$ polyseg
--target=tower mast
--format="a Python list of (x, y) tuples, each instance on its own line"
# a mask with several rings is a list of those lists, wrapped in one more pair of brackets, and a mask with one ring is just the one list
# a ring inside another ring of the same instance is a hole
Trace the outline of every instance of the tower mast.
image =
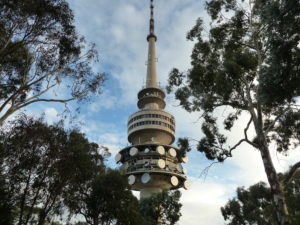
[(154, 7), (153, 0), (151, 0), (150, 7), (150, 21), (149, 25), (150, 25), (149, 31), (149, 35), (147, 36), (148, 46), (148, 55), (147, 72), (146, 83), (146, 87), (157, 87), (157, 79), (156, 60), (156, 48), (155, 43), (157, 40), (154, 29)]
[(117, 163), (122, 163), (128, 177), (128, 181), (131, 186), (132, 190), (139, 190), (141, 198), (145, 198), (150, 197), (153, 193), (158, 193), (164, 190), (177, 189), (181, 187), (188, 189), (189, 185), (185, 176), (186, 170), (182, 167), (181, 163), (186, 163), (188, 159), (182, 156), (180, 150), (172, 145), (175, 139), (175, 118), (169, 113), (164, 110), (166, 104), (164, 99), (165, 95), (164, 91), (158, 87), (157, 82), (156, 59), (156, 53), (155, 44), (157, 40), (154, 30), (154, 7), (153, 0), (150, 0), (150, 26), (149, 33), (147, 37), (148, 45), (148, 60), (146, 80), (146, 87), (138, 92), (138, 101), (137, 105), (139, 110), (131, 115), (128, 120), (128, 141), (132, 145), (121, 150), (115, 157)]

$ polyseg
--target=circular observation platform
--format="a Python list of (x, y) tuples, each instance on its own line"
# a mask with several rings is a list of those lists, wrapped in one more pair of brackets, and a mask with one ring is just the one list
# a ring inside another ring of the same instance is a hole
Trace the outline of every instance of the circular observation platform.
[(169, 145), (173, 143), (175, 139), (175, 130), (176, 126), (174, 117), (170, 114), (164, 111), (160, 110), (151, 110), (145, 109), (132, 114), (128, 120), (128, 141), (133, 144), (158, 143)]

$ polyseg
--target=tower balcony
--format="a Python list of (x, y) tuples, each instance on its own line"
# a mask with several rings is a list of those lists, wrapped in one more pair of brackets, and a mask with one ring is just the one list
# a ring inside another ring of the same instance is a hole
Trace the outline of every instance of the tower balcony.
[(166, 104), (164, 100), (165, 96), (165, 93), (159, 88), (150, 87), (143, 89), (138, 93), (138, 99), (139, 99), (137, 104), (140, 109), (142, 109), (146, 107), (146, 105), (153, 103), (157, 104), (159, 110), (160, 109), (164, 109)]
[(159, 143), (168, 145), (174, 142), (175, 138), (175, 121), (174, 117), (170, 114), (164, 111), (160, 110), (142, 110), (133, 114), (129, 117), (128, 124), (128, 141), (133, 144), (155, 143)]
[(143, 144), (141, 145), (129, 146), (123, 149), (115, 157), (117, 163), (122, 163), (122, 168), (128, 177), (128, 181), (134, 191), (135, 190), (142, 191), (146, 189), (156, 190), (175, 189), (182, 187), (188, 189), (189, 185), (186, 178), (187, 170), (181, 165), (187, 162), (187, 157), (182, 155), (179, 149), (170, 145), (148, 144)]

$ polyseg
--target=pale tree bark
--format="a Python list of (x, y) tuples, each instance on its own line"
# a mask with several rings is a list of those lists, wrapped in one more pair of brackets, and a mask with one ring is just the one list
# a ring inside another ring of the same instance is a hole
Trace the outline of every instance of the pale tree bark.
[[(248, 106), (249, 106), (248, 110), (251, 116), (251, 121), (252, 119), (256, 135), (256, 140), (254, 143), (254, 147), (256, 147), (260, 152), (264, 168), (270, 187), (276, 212), (278, 224), (281, 225), (291, 225), (290, 217), (286, 201), (284, 192), (284, 188), (279, 179), (270, 154), (269, 146), (267, 142), (267, 135), (268, 129), (265, 131), (263, 123), (263, 114), (260, 102), (256, 101), (254, 105), (253, 100), (251, 93), (251, 89), (247, 82), (245, 82), (246, 90), (246, 94), (245, 98), (247, 99)], [(274, 120), (275, 123), (278, 118)]]
[(283, 186), (279, 180), (277, 173), (272, 160), (268, 144), (266, 139), (266, 135), (263, 128), (263, 115), (261, 109), (260, 103), (257, 103), (256, 111), (252, 107), (251, 114), (256, 134), (257, 143), (257, 148), (259, 149), (265, 171), (270, 187), (273, 198), (273, 202), (276, 210), (277, 220), (280, 225), (291, 225), (290, 218), (284, 192)]

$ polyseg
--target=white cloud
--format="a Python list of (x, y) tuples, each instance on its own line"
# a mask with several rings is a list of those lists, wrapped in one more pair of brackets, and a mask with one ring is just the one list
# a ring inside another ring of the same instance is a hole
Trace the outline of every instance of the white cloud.
[(88, 106), (90, 110), (92, 113), (96, 113), (102, 110), (103, 109), (112, 109), (113, 107), (116, 108), (120, 105), (116, 104), (118, 103), (118, 101), (117, 97), (113, 95), (109, 89), (105, 89), (104, 92), (91, 103)]
[(58, 121), (59, 119), (58, 113), (56, 109), (52, 107), (50, 108), (46, 108), (44, 112), (45, 114), (45, 118), (48, 124), (53, 124), (53, 123)]
[(182, 196), (181, 201), (183, 205), (182, 210), (183, 215), (181, 219), (179, 224), (188, 225), (204, 225), (208, 224), (219, 225), (224, 224), (223, 219), (220, 212), (220, 207), (224, 205), (232, 191), (235, 187), (225, 185), (220, 182), (216, 181), (203, 181), (203, 180), (190, 177), (191, 181), (191, 189), (182, 191)]

